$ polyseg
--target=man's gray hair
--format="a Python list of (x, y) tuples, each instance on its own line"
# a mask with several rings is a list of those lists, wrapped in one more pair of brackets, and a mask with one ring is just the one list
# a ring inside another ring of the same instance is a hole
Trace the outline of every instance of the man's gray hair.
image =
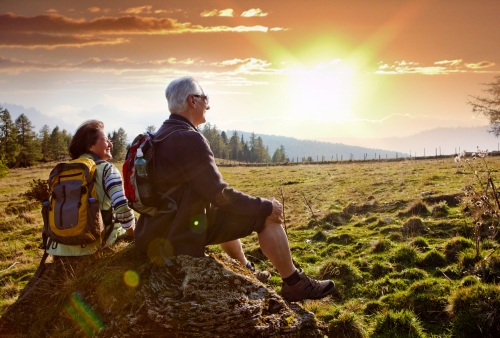
[(190, 77), (181, 77), (170, 82), (165, 91), (165, 93), (168, 103), (169, 111), (172, 113), (180, 113), (184, 112), (187, 108), (187, 103), (186, 99), (189, 95), (194, 94), (203, 94), (201, 87), (194, 78)]

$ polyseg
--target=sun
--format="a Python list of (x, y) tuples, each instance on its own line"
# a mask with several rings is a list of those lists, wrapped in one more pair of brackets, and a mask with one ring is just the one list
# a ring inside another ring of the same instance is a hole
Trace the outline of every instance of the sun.
[(311, 69), (303, 68), (294, 69), (290, 74), (288, 84), (290, 96), (289, 114), (292, 116), (306, 116), (320, 122), (338, 122), (347, 121), (353, 118), (353, 103), (355, 91), (355, 73), (352, 67), (337, 59), (328, 63), (320, 64)]

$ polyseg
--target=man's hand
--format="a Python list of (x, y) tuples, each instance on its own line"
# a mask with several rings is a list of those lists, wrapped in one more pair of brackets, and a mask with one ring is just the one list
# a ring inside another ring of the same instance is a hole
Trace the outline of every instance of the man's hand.
[(283, 207), (281, 203), (273, 197), (271, 197), (270, 200), (272, 202), (273, 206), (273, 210), (271, 214), (267, 218), (274, 222), (281, 223), (283, 222)]

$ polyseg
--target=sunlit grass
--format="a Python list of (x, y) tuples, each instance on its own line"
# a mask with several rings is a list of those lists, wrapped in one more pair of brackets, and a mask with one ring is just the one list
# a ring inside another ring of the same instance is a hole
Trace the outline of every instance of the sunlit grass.
[[(478, 285), (495, 285), (500, 264), (495, 259), (483, 264), (475, 257), (472, 221), (462, 213), (463, 205), (449, 203), (470, 181), (470, 175), (464, 175), (461, 167), (451, 159), (433, 160), (406, 160), (386, 162), (371, 161), (322, 164), (297, 164), (285, 166), (238, 167), (220, 166), (224, 180), (233, 188), (255, 196), (281, 198), (281, 189), (285, 194), (285, 208), (287, 231), (294, 262), (307, 273), (316, 278), (329, 278), (335, 281), (339, 291), (337, 295), (321, 300), (304, 302), (303, 306), (331, 327), (332, 334), (350, 334), (354, 337), (383, 336), (384, 331), (410, 330), (416, 336), (449, 336), (452, 329), (461, 325), (445, 315), (446, 306), (455, 298), (454, 308), (447, 313), (460, 310), (457, 302), (460, 295), (450, 290)], [(33, 168), (12, 170), (8, 176), (0, 179), (0, 300), (0, 314), (13, 303), (36, 269), (42, 253), (40, 248), (42, 220), (39, 206), (22, 197), (32, 179), (46, 179), (54, 163)], [(279, 292), (281, 288), (281, 280), (258, 246), (258, 238), (255, 234), (242, 240), (247, 256), (260, 269), (267, 269), (273, 276), (267, 285)], [(116, 280), (123, 280), (123, 274), (102, 267), (110, 277), (110, 283), (101, 285), (100, 290), (105, 294)], [(483, 241), (481, 251), (483, 257), (499, 246), (498, 239)], [(500, 164), (500, 159), (490, 158), (492, 168)], [(112, 250), (123, 250), (128, 244), (120, 244)], [(209, 250), (220, 251), (220, 246), (211, 246)], [(445, 204), (439, 200), (438, 196), (449, 199)]]

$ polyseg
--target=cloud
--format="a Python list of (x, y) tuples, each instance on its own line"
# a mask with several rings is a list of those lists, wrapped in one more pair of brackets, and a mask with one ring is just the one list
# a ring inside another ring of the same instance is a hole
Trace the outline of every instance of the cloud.
[(120, 13), (129, 14), (136, 14), (153, 13), (152, 6), (139, 6), (141, 7), (137, 7), (129, 8), (125, 10), (120, 12)]
[(273, 28), (268, 29), (271, 31), (288, 31), (289, 29), (290, 28), (275, 27)]
[(120, 44), (128, 42), (130, 41), (126, 38), (112, 37), (112, 38), (87, 35), (56, 35), (40, 33), (23, 33), (12, 32), (8, 33), (0, 33), (0, 47), (9, 48), (42, 48), (51, 49), (59, 47), (77, 47), (95, 45), (100, 45), (107, 44), (105, 45)]
[(87, 8), (88, 11), (92, 13), (97, 13), (101, 11), (101, 9), (97, 7), (91, 7)]
[(272, 64), (271, 62), (264, 60), (253, 58), (240, 59), (236, 58), (238, 59), (227, 60), (217, 63), (211, 64), (219, 68), (227, 68), (233, 74), (264, 74), (278, 73), (279, 70), (271, 68)]
[(454, 60), (446, 60), (434, 62), (434, 64), (440, 65), (457, 66), (464, 60), (461, 59), (458, 59)]
[(46, 13), (55, 14), (53, 13), (58, 13), (58, 10), (54, 9), (50, 9), (45, 11)]
[[(434, 62), (432, 66), (423, 66), (416, 62), (397, 61), (392, 64), (389, 64), (381, 62), (375, 72), (377, 74), (420, 74), (433, 75), (440, 74), (463, 73), (471, 71), (495, 66), (495, 62), (485, 61), (474, 63), (466, 63), (464, 64), (462, 59), (457, 59), (453, 60), (443, 60)], [(492, 71), (493, 73), (497, 73), (500, 71)]]
[(51, 63), (35, 61), (25, 61), (14, 58), (10, 59), (0, 56), (0, 72), (14, 74), (30, 71), (52, 71), (56, 70), (65, 71), (79, 70), (94, 71), (104, 71), (115, 72), (149, 70), (162, 70), (166, 67), (177, 67), (196, 66), (199, 60), (190, 58), (188, 59), (180, 60), (173, 58), (143, 62), (135, 61), (128, 58), (110, 58), (106, 59), (94, 58), (90, 58), (78, 63)]
[(268, 15), (269, 14), (264, 12), (259, 8), (253, 8), (255, 9), (250, 9), (246, 11), (245, 11), (240, 15), (243, 17), (264, 17)]
[(82, 46), (96, 44), (112, 44), (129, 42), (126, 38), (109, 37), (109, 35), (120, 35), (153, 34), (158, 35), (194, 33), (234, 32), (238, 33), (251, 32), (268, 32), (269, 28), (262, 26), (238, 26), (234, 27), (224, 26), (205, 26), (179, 22), (175, 19), (131, 16), (117, 17), (102, 17), (92, 20), (74, 19), (55, 14), (48, 14), (29, 17), (15, 15), (11, 13), (0, 15), (0, 47), (50, 48), (65, 46)]
[(233, 17), (234, 12), (233, 9), (227, 8), (229, 9), (218, 10), (216, 9), (203, 11), (200, 15), (200, 16), (205, 17), (212, 17), (216, 16), (221, 17)]
[(475, 63), (467, 63), (466, 66), (467, 68), (474, 69), (478, 69), (487, 68), (495, 66), (495, 64), (494, 62), (486, 61), (481, 61), (483, 62)]

